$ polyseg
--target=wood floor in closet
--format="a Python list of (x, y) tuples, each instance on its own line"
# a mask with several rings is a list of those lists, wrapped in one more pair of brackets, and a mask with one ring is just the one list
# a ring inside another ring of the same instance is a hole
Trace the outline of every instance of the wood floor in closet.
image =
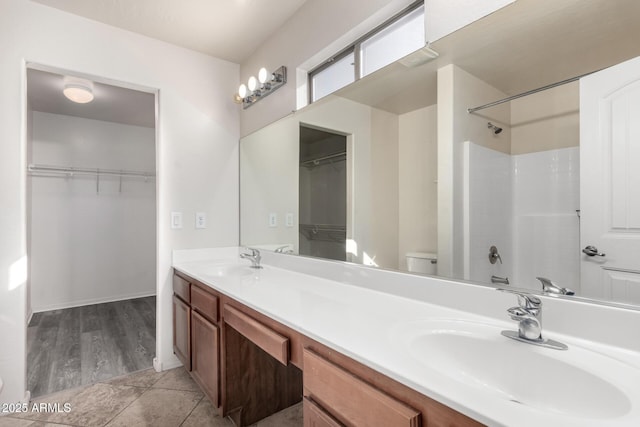
[(151, 367), (155, 352), (156, 300), (155, 296), (129, 300), (35, 313), (28, 326), (27, 339), (27, 376), (28, 388), (34, 398), (61, 390), (98, 382)]

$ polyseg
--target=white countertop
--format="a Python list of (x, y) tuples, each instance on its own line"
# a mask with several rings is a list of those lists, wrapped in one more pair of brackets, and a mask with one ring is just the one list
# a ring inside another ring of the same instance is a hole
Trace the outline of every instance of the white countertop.
[[(515, 322), (483, 316), (359, 286), (355, 286), (270, 265), (263, 261), (264, 268), (257, 270), (248, 268), (249, 262), (238, 257), (239, 248), (208, 251), (204, 257), (202, 251), (175, 251), (173, 267), (263, 314), (394, 379), (399, 382), (485, 424), (493, 426), (640, 426), (640, 402), (631, 402), (632, 408), (626, 415), (611, 419), (597, 419), (571, 416), (552, 410), (541, 410), (498, 398), (482, 389), (453, 379), (427, 368), (407, 350), (408, 343), (401, 342), (402, 332), (408, 325), (438, 319), (453, 319), (487, 324), (497, 329), (515, 329)], [(631, 381), (640, 369), (640, 360), (637, 353), (595, 343), (588, 343), (591, 350), (614, 357), (635, 373), (623, 387), (640, 388), (640, 384)], [(591, 370), (593, 361), (569, 360), (586, 342), (558, 334), (548, 333), (549, 337), (568, 344), (575, 352), (567, 355), (569, 363), (585, 370)], [(518, 360), (503, 360), (504, 364), (519, 364)], [(402, 275), (398, 273), (398, 281), (402, 282)]]

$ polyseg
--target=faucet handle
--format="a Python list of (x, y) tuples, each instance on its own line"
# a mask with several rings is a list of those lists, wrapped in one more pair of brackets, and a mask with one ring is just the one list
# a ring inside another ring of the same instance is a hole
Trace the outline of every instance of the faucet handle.
[(542, 301), (537, 297), (531, 294), (525, 292), (512, 289), (498, 288), (499, 291), (511, 293), (516, 294), (518, 301), (520, 307), (527, 310), (536, 309), (540, 309), (542, 306)]
[(557, 285), (549, 279), (542, 277), (536, 277), (536, 279), (540, 281), (542, 285), (543, 292), (550, 294), (561, 295), (574, 295), (575, 292), (568, 288), (564, 288)]
[(260, 251), (258, 249), (247, 247), (246, 249), (250, 251), (251, 251), (251, 255), (254, 257), (256, 257), (260, 256)]

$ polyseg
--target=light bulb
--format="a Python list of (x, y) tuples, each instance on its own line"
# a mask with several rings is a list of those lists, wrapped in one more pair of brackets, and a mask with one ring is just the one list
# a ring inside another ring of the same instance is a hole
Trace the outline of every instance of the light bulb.
[(68, 99), (74, 102), (83, 104), (90, 102), (94, 99), (93, 88), (93, 82), (81, 78), (69, 76), (65, 76), (63, 79), (64, 86), (63, 93)]
[(268, 76), (268, 72), (266, 68), (264, 68), (264, 67), (260, 69), (258, 73), (258, 79), (261, 84), (264, 84), (267, 80)]
[(247, 86), (244, 84), (242, 84), (239, 86), (238, 93), (241, 98), (245, 98), (247, 94)]
[(86, 87), (73, 85), (69, 84), (70, 85), (66, 85), (63, 91), (64, 95), (70, 100), (76, 103), (80, 103), (82, 104), (91, 102), (94, 98), (94, 96), (91, 89)]
[(258, 85), (258, 83), (257, 79), (253, 76), (251, 76), (248, 81), (248, 87), (250, 91), (255, 91)]

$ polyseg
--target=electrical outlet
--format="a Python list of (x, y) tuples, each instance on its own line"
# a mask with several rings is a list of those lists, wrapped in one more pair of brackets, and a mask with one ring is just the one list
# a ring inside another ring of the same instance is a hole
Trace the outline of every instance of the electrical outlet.
[(269, 216), (269, 227), (277, 227), (277, 213), (270, 213)]
[(287, 213), (286, 214), (286, 227), (293, 227), (294, 225), (294, 218), (293, 213), (289, 212)]
[(202, 212), (197, 212), (195, 215), (195, 228), (198, 229), (205, 229), (206, 227), (206, 213)]
[(171, 212), (171, 229), (182, 229), (183, 225), (182, 220), (182, 212)]

